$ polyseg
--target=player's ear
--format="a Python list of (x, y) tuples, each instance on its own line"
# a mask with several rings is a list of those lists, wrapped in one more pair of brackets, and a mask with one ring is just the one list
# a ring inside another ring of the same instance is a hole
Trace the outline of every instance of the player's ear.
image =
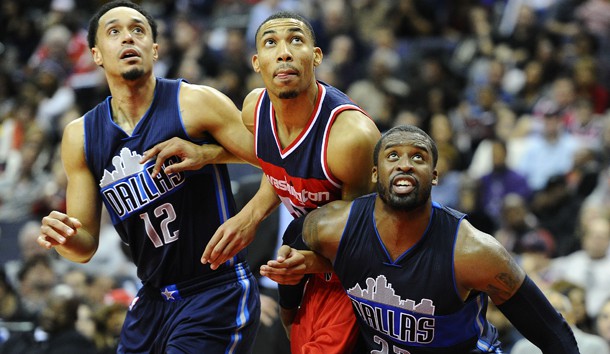
[(93, 47), (91, 50), (92, 56), (94, 61), (96, 65), (101, 66), (103, 66), (103, 62), (102, 57), (97, 47)]
[(378, 174), (377, 167), (374, 166), (372, 169), (372, 173), (371, 178), (372, 183), (376, 184), (378, 181)]
[(255, 72), (260, 72), (260, 67), (258, 59), (258, 55), (256, 54), (254, 54), (251, 60), (252, 66)]
[(314, 49), (314, 58), (313, 63), (315, 68), (316, 67), (321, 64), (323, 57), (323, 53), (321, 49), (322, 48), (316, 47)]
[(155, 43), (153, 45), (153, 61), (157, 61), (159, 56), (158, 53), (158, 45), (159, 44)]
[(435, 169), (434, 168), (432, 180), (432, 185), (437, 185), (438, 183), (438, 171)]

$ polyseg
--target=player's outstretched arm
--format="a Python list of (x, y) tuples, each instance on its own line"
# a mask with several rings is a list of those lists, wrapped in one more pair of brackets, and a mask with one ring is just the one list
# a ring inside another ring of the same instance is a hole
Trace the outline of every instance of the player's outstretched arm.
[(529, 278), (503, 246), (490, 235), (484, 233), (476, 229), (467, 221), (463, 221), (459, 231), (455, 254), (456, 281), (463, 300), (473, 290), (485, 292), (499, 309), (515, 327), (521, 333), (545, 353), (553, 353), (568, 354), (578, 353), (577, 345), (570, 327), (560, 314), (556, 311), (537, 286)]
[(99, 241), (101, 206), (97, 188), (97, 184), (86, 163), (84, 151), (84, 128), (83, 117), (68, 124), (64, 132), (61, 145), (61, 156), (68, 179), (67, 190), (67, 213), (53, 211), (42, 219), (41, 234), (37, 240), (39, 245), (48, 249), (53, 248), (64, 257), (73, 261), (83, 263), (89, 261), (97, 249)]
[(254, 135), (244, 124), (240, 110), (235, 105), (232, 100), (216, 89), (206, 86), (183, 84), (180, 96), (180, 103), (183, 113), (183, 118), (187, 132), (193, 138), (202, 138), (209, 133), (223, 147), (233, 155), (244, 161), (254, 165), (259, 165), (254, 152)]
[(155, 165), (150, 175), (154, 177), (160, 172), (163, 164), (167, 159), (173, 156), (176, 156), (181, 160), (164, 168), (167, 174), (180, 172), (188, 170), (197, 170), (209, 164), (245, 163), (245, 161), (241, 160), (219, 145), (215, 144), (210, 144), (198, 145), (192, 142), (175, 137), (160, 143), (145, 151), (139, 163), (143, 163), (155, 157)]
[[(206, 246), (201, 258), (201, 261), (204, 265), (209, 263), (212, 269), (216, 269), (222, 264), (234, 256), (253, 241), (256, 231), (261, 222), (279, 205), (280, 201), (272, 186), (268, 183), (267, 179), (263, 174), (259, 189), (253, 197), (242, 209), (242, 210), (222, 224), (216, 231)], [(274, 234), (267, 237), (276, 237)]]
[(253, 149), (254, 145), (253, 135), (246, 127), (242, 121), (241, 112), (227, 96), (212, 87), (182, 83), (179, 98), (183, 121), (187, 134), (194, 139), (201, 139), (210, 134), (220, 145), (211, 144), (199, 145), (176, 138), (160, 143), (145, 152), (141, 161), (144, 162), (156, 157), (153, 174), (158, 173), (166, 159), (172, 156), (177, 156), (181, 159), (180, 163), (172, 165), (167, 173), (198, 169), (205, 165), (215, 163), (248, 163), (258, 165)]

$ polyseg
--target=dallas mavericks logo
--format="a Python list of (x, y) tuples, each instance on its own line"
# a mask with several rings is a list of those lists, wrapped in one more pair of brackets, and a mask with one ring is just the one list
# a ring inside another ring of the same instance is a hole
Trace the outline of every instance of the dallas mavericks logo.
[(366, 278), (366, 289), (362, 289), (358, 283), (347, 291), (358, 314), (364, 322), (377, 331), (403, 343), (430, 343), (434, 339), (435, 325), (434, 313), (436, 308), (430, 299), (423, 299), (418, 303), (409, 299), (403, 300), (397, 295), (385, 276), (380, 275), (375, 278)]
[[(123, 219), (144, 206), (176, 188), (184, 182), (185, 178), (183, 173), (178, 173), (169, 175), (165, 174), (163, 169), (154, 179), (149, 176), (154, 166), (154, 162), (144, 165), (139, 162), (142, 156), (125, 147), (112, 160), (114, 171), (105, 170), (99, 185), (100, 185), (103, 195), (107, 203), (121, 219)], [(177, 162), (178, 158), (174, 156), (165, 161), (164, 166)]]

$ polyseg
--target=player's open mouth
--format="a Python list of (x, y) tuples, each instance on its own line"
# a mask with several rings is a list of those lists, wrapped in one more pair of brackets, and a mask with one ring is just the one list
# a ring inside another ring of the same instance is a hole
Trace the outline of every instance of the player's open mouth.
[(120, 56), (120, 59), (125, 59), (138, 58), (139, 56), (139, 54), (137, 50), (133, 49), (127, 49), (123, 51)]
[(405, 193), (409, 193), (414, 189), (415, 181), (412, 176), (402, 175), (400, 176), (394, 177), (392, 181), (392, 187), (394, 191), (394, 192), (402, 194)]

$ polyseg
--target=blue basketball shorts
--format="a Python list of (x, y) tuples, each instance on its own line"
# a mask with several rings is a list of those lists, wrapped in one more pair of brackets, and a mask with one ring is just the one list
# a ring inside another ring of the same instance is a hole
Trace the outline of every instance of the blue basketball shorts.
[(196, 279), (185, 284), (172, 284), (158, 289), (146, 285), (139, 291), (128, 312), (122, 329), (118, 351), (120, 353), (249, 353), (255, 338), (260, 320), (260, 299), (257, 283), (246, 263), (241, 263), (232, 268), (214, 271), (200, 279)]

